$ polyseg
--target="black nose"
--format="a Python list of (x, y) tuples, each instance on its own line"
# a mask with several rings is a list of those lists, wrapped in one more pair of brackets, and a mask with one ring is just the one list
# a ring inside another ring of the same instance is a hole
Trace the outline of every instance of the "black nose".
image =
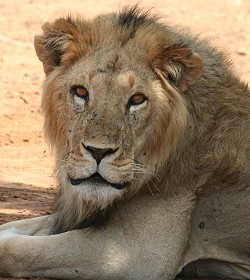
[(105, 149), (102, 149), (91, 146), (86, 146), (84, 145), (85, 148), (90, 152), (91, 152), (91, 153), (95, 159), (98, 165), (104, 157), (108, 155), (110, 155), (116, 152), (118, 150), (116, 149), (109, 148)]

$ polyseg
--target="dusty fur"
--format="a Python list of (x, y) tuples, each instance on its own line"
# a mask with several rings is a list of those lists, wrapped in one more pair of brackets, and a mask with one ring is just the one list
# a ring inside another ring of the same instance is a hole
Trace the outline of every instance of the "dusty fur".
[[(95, 217), (104, 215), (109, 208), (142, 191), (151, 191), (153, 195), (166, 196), (168, 192), (178, 192), (184, 184), (198, 194), (212, 193), (233, 184), (241, 184), (245, 173), (249, 170), (249, 136), (250, 96), (246, 85), (235, 77), (225, 56), (203, 41), (159, 23), (154, 17), (139, 11), (136, 7), (117, 14), (101, 15), (89, 21), (80, 18), (61, 18), (52, 23), (46, 23), (43, 27), (43, 34), (35, 37), (35, 46), (38, 57), (43, 63), (46, 76), (42, 101), (42, 110), (45, 120), (45, 133), (56, 154), (59, 191), (57, 206), (59, 217), (54, 232), (66, 231), (84, 225), (95, 224)], [(72, 186), (69, 182), (69, 178), (87, 178), (98, 171), (106, 181), (115, 184), (127, 184), (125, 188), (119, 190), (107, 185), (100, 188), (88, 186)], [(113, 150), (97, 167), (93, 154), (88, 147)], [(83, 86), (89, 91), (88, 99), (84, 100), (72, 94), (72, 86)], [(129, 101), (132, 95), (141, 93), (147, 98), (143, 104), (129, 106)], [(129, 80), (119, 78), (121, 74)]]

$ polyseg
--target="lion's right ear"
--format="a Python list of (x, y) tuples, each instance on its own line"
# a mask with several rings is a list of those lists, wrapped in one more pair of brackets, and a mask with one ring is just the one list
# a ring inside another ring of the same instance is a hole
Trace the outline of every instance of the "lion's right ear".
[(42, 35), (35, 36), (34, 43), (36, 53), (39, 59), (43, 62), (44, 70), (45, 74), (47, 75), (57, 67), (73, 59), (78, 55), (80, 51), (82, 52), (84, 48), (79, 49), (75, 48), (79, 40), (80, 35), (77, 29), (76, 21), (74, 21), (70, 18), (65, 19), (61, 18), (52, 23), (45, 23), (42, 27), (43, 31)]

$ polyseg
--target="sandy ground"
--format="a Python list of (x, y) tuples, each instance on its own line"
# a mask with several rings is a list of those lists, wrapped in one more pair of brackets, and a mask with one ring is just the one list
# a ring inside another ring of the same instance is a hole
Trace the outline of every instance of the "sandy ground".
[[(88, 18), (107, 11), (115, 11), (127, 4), (134, 4), (138, 1), (119, 1), (111, 0), (107, 1), (63, 0), (45, 0), (41, 1), (29, 0), (0, 0), (0, 122), (0, 224), (13, 220), (47, 214), (52, 212), (55, 190), (55, 183), (52, 176), (53, 168), (53, 158), (47, 146), (44, 142), (42, 130), (43, 123), (39, 106), (41, 94), (41, 87), (44, 76), (42, 66), (36, 57), (33, 46), (33, 35), (40, 33), (42, 23), (70, 13), (73, 15), (79, 13)], [(171, 0), (167, 1), (157, 0), (153, 1), (141, 1), (141, 7), (151, 7), (162, 16), (163, 20), (171, 24), (189, 27), (193, 33), (199, 33), (203, 37), (209, 37), (215, 45), (229, 53), (237, 71), (245, 82), (250, 82), (250, 0), (244, 0)]]

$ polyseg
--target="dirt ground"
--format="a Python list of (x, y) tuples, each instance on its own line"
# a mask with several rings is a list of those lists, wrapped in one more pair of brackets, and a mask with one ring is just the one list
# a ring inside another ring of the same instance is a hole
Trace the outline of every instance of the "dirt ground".
[[(134, 4), (139, 1), (127, 1), (109, 0), (105, 1), (65, 0), (21, 0), (0, 0), (0, 130), (0, 224), (13, 220), (47, 214), (52, 212), (55, 190), (55, 183), (52, 176), (53, 168), (53, 157), (44, 141), (42, 132), (43, 120), (40, 114), (39, 104), (42, 91), (41, 87), (44, 76), (41, 64), (36, 57), (33, 46), (33, 35), (40, 33), (42, 23), (56, 18), (63, 15), (80, 13), (88, 18), (107, 11), (115, 11), (127, 4)], [(250, 0), (170, 0), (166, 1), (160, 0), (148, 1), (144, 0), (139, 3), (143, 7), (154, 7), (154, 11), (160, 14), (165, 22), (175, 25), (188, 26), (193, 33), (199, 33), (203, 37), (210, 37), (212, 43), (230, 54), (236, 70), (245, 82), (250, 82)]]

